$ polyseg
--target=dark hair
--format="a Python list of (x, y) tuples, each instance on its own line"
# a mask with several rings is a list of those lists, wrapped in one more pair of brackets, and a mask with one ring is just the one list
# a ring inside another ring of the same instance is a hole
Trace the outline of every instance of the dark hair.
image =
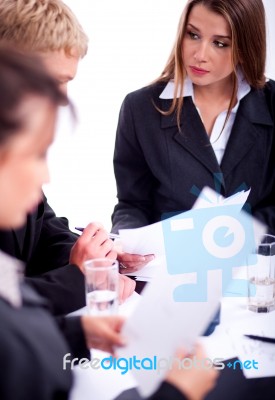
[(181, 91), (186, 74), (183, 62), (182, 45), (186, 29), (187, 23), (190, 13), (194, 6), (199, 5), (203, 5), (209, 10), (224, 17), (229, 24), (232, 36), (232, 64), (234, 68), (234, 81), (231, 101), (229, 109), (229, 114), (232, 108), (237, 89), (237, 82), (236, 69), (237, 63), (241, 68), (246, 80), (250, 86), (257, 89), (263, 87), (265, 83), (266, 39), (266, 30), (264, 6), (262, 0), (189, 0), (181, 16), (175, 43), (166, 65), (161, 75), (156, 81), (168, 82), (169, 80), (173, 79), (175, 83), (174, 99), (170, 108), (167, 112), (160, 111), (166, 115), (172, 114), (177, 109), (177, 120), (179, 125), (180, 114), (183, 104), (183, 97), (177, 98), (176, 94)]
[(57, 81), (49, 74), (40, 59), (32, 54), (23, 54), (12, 48), (8, 47), (0, 47), (0, 143), (2, 143), (12, 134), (16, 133), (23, 126), (24, 121), (18, 117), (17, 112), (19, 106), (28, 95), (34, 95), (46, 98), (56, 107), (60, 104), (67, 102), (67, 96), (59, 89)]

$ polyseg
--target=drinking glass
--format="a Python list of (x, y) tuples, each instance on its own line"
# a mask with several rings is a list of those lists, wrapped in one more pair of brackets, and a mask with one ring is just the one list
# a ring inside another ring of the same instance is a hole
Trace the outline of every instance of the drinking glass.
[(106, 258), (98, 258), (96, 259), (92, 259), (85, 262), (84, 261), (86, 294), (86, 302), (89, 315), (115, 315), (118, 311), (118, 279), (119, 275), (118, 268), (118, 264), (117, 260)]
[(267, 234), (262, 236), (261, 240), (257, 245), (254, 254), (256, 253), (256, 261), (250, 263), (251, 257), (248, 258), (248, 263), (247, 267), (248, 275), (248, 309), (255, 312), (268, 312), (275, 309), (275, 236)]

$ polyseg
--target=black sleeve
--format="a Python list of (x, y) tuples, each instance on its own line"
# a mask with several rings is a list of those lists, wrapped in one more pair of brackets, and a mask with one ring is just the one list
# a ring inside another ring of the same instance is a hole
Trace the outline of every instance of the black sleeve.
[(40, 301), (38, 297), (26, 288), (29, 294), (21, 308), (14, 308), (0, 298), (0, 313), (1, 317), (0, 332), (0, 358), (2, 367), (0, 382), (0, 400), (50, 400), (54, 399), (63, 400), (67, 399), (72, 381), (71, 368), (63, 369), (63, 356), (70, 351), (63, 336), (45, 307), (43, 299)]
[(81, 321), (79, 316), (74, 317), (56, 317), (56, 321), (62, 333), (66, 340), (71, 351), (71, 358), (79, 358), (77, 359), (85, 358), (90, 359), (90, 350), (86, 347), (86, 343), (84, 333), (81, 325)]
[(67, 218), (61, 217), (57, 217), (52, 209), (47, 202), (46, 196), (44, 198), (43, 203), (40, 204), (41, 211), (39, 211), (35, 221), (32, 220), (29, 224), (31, 232), (27, 234), (33, 237), (33, 245), (28, 247), (31, 248), (31, 253), (27, 260), (26, 271), (26, 276), (34, 276), (59, 268), (68, 264), (69, 262), (70, 252), (73, 245), (75, 243), (79, 236), (70, 231)]
[(83, 307), (85, 303), (84, 276), (77, 266), (69, 264), (69, 260), (71, 249), (73, 245), (79, 236), (70, 231), (68, 226), (68, 222), (66, 218), (58, 218), (47, 202), (46, 196), (35, 211), (37, 212), (29, 216), (24, 242), (24, 251), (23, 258), (26, 263), (26, 280), (39, 294), (48, 299), (52, 306), (52, 313), (55, 315), (61, 315), (69, 313)]
[(265, 189), (266, 194), (263, 198), (252, 210), (252, 214), (258, 219), (265, 224), (268, 228), (268, 233), (275, 235), (275, 168), (275, 103), (275, 82), (271, 80), (267, 82), (267, 83), (264, 89), (265, 96), (268, 109), (270, 113), (271, 118), (273, 122), (273, 127), (272, 142), (269, 148), (270, 154), (265, 158), (268, 160), (268, 164), (264, 178), (263, 186)]
[(122, 105), (119, 118), (114, 154), (114, 170), (116, 179), (118, 203), (115, 207), (112, 217), (113, 226), (112, 231), (116, 233), (119, 229), (126, 228), (133, 228), (147, 225), (153, 222), (152, 218), (154, 179), (144, 157), (144, 155), (136, 134), (136, 128), (131, 105), (129, 96), (127, 96)]
[(180, 392), (176, 387), (164, 381), (159, 388), (148, 400), (187, 400), (187, 397)]
[(275, 188), (274, 186), (273, 193), (262, 201), (255, 207), (252, 210), (252, 215), (257, 219), (267, 226), (267, 233), (272, 234), (270, 235), (275, 235), (275, 207), (274, 203), (275, 193)]
[(31, 286), (42, 296), (48, 299), (51, 306), (51, 311), (53, 315), (60, 315), (67, 314), (85, 306), (85, 293), (84, 276), (83, 274), (76, 265), (67, 265), (67, 266), (58, 268), (52, 271), (50, 271), (39, 276), (26, 278), (26, 282)]
[(134, 388), (128, 389), (119, 394), (114, 400), (187, 400), (187, 397), (186, 397), (174, 386), (165, 381), (164, 381), (158, 389), (153, 395), (148, 398), (141, 397), (141, 396), (136, 387)]

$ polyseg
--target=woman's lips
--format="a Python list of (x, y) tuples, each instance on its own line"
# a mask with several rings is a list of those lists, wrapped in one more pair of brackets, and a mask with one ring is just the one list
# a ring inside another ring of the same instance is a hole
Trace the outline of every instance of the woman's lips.
[(189, 67), (193, 74), (200, 75), (201, 75), (201, 76), (206, 74), (210, 72), (209, 71), (193, 66), (191, 66)]

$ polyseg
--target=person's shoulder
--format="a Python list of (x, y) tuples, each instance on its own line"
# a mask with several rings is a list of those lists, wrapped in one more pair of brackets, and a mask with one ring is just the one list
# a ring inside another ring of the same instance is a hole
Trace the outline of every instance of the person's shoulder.
[(266, 79), (266, 81), (263, 87), (259, 88), (252, 88), (251, 91), (248, 96), (249, 100), (251, 97), (255, 102), (255, 95), (257, 100), (258, 101), (262, 102), (265, 98), (264, 102), (268, 104), (268, 108), (269, 107), (271, 106), (274, 110), (275, 88), (275, 81), (272, 79)]
[(268, 78), (267, 77), (265, 84), (264, 89), (272, 90), (273, 92), (275, 89), (275, 80)]
[(263, 89), (264, 95), (268, 104), (270, 104), (270, 106), (274, 111), (275, 107), (275, 81), (272, 79), (268, 79), (265, 84), (265, 85)]
[(130, 99), (129, 100), (134, 102), (138, 101), (145, 101), (146, 99), (150, 100), (148, 101), (157, 100), (167, 84), (167, 82), (153, 82), (155, 83), (148, 84), (148, 85), (127, 94), (126, 99)]
[(272, 120), (274, 123), (275, 113), (275, 81), (272, 79), (267, 79), (265, 84), (262, 90), (262, 93), (264, 98), (265, 104), (268, 110)]

